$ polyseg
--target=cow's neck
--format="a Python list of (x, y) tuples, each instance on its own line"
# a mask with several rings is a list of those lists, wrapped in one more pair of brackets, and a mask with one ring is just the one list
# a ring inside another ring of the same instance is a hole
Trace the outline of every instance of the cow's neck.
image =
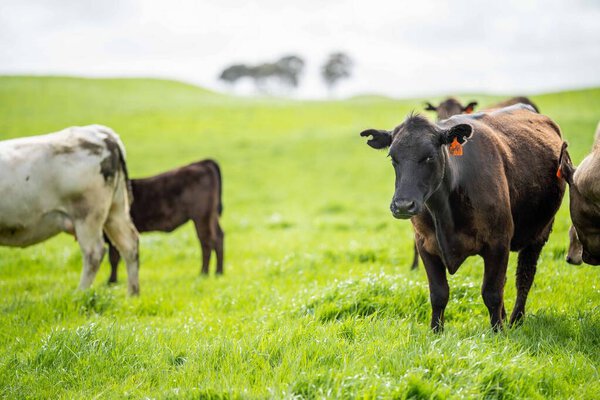
[(456, 172), (446, 156), (445, 163), (445, 168), (443, 180), (438, 188), (430, 197), (425, 204), (433, 218), (436, 236), (440, 252), (440, 256), (450, 274), (454, 274), (466, 257), (461, 250), (463, 246), (457, 239), (457, 233), (455, 229), (455, 223), (449, 197), (454, 189), (455, 176)]

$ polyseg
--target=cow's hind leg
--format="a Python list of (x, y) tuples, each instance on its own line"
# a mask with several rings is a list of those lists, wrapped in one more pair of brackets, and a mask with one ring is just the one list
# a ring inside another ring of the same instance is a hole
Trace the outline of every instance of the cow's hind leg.
[(517, 296), (515, 306), (510, 319), (510, 324), (513, 325), (520, 323), (525, 313), (525, 307), (529, 291), (533, 283), (536, 272), (538, 259), (545, 242), (530, 244), (519, 252), (516, 274), (516, 282)]
[(208, 219), (198, 217), (194, 219), (194, 225), (196, 230), (197, 236), (201, 246), (202, 258), (201, 275), (208, 275), (209, 271), (209, 266), (211, 255), (213, 248), (213, 240), (209, 223), (210, 223)]
[(128, 291), (130, 295), (139, 295), (139, 264), (138, 241), (138, 233), (130, 219), (128, 212), (121, 207), (116, 206), (116, 211), (112, 209), (104, 228), (105, 232), (124, 260), (127, 268), (128, 278)]
[(503, 326), (503, 321), (506, 314), (504, 304), (504, 288), (506, 280), (506, 273), (509, 255), (509, 249), (508, 245), (499, 244), (486, 250), (483, 255), (485, 267), (483, 284), (481, 293), (485, 304), (488, 309), (490, 316), (490, 320), (493, 330), (500, 330)]
[(76, 236), (82, 252), (83, 258), (83, 268), (79, 286), (81, 290), (86, 289), (90, 287), (96, 275), (105, 252), (105, 246), (102, 231), (101, 223), (92, 217), (85, 218), (85, 220), (75, 221), (75, 228)]

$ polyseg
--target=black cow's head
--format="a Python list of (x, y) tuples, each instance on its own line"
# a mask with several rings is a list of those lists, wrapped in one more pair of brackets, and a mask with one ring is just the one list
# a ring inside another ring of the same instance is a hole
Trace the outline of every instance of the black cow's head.
[(395, 173), (395, 190), (390, 207), (393, 217), (401, 219), (407, 219), (421, 212), (425, 203), (429, 198), (440, 186), (444, 177), (448, 154), (446, 147), (455, 141), (462, 145), (472, 135), (473, 127), (468, 124), (461, 124), (445, 129), (433, 124), (424, 117), (411, 115), (400, 125), (392, 131), (370, 129), (361, 132), (361, 136), (373, 136), (367, 143), (372, 147), (378, 149), (389, 148), (389, 153)]
[(476, 102), (470, 102), (467, 106), (463, 106), (456, 98), (450, 97), (442, 102), (436, 107), (426, 101), (424, 110), (430, 111), (434, 111), (437, 113), (437, 117), (438, 121), (446, 119), (452, 116), (465, 113), (469, 114), (473, 112), (478, 103)]

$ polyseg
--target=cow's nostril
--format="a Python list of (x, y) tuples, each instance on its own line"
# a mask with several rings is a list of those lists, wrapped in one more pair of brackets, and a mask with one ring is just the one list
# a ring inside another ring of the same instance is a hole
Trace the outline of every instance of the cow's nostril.
[(572, 262), (572, 258), (570, 256), (566, 256), (566, 261), (567, 263), (571, 263)]

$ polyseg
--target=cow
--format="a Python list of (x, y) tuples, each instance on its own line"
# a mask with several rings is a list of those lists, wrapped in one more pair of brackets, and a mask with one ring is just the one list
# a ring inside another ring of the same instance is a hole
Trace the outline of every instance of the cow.
[(469, 114), (473, 112), (475, 108), (479, 103), (475, 101), (471, 102), (466, 106), (463, 106), (457, 99), (453, 97), (449, 97), (438, 105), (437, 107), (432, 105), (429, 101), (424, 104), (426, 105), (425, 110), (430, 111), (435, 111), (437, 114), (438, 121), (441, 120), (446, 119), (454, 115), (462, 114), (464, 113)]
[[(463, 114), (469, 114), (473, 112), (478, 103), (474, 101), (469, 103), (467, 106), (463, 106), (455, 97), (449, 97), (437, 106), (433, 106), (430, 102), (425, 102), (425, 110), (430, 111), (435, 111), (437, 114), (437, 120), (440, 121), (448, 118), (454, 115)], [(485, 109), (487, 111), (494, 109), (498, 109), (518, 104), (523, 104), (530, 105), (535, 111), (539, 113), (539, 109), (529, 98), (522, 96), (516, 96), (490, 106)]]
[[(148, 232), (153, 231), (170, 232), (192, 219), (201, 246), (202, 256), (202, 262), (201, 273), (205, 275), (209, 273), (209, 264), (212, 251), (215, 250), (217, 262), (216, 274), (223, 274), (223, 260), (224, 234), (219, 223), (219, 218), (222, 212), (222, 204), (221, 199), (222, 187), (221, 172), (218, 164), (212, 160), (203, 160), (154, 176), (142, 179), (131, 179), (131, 185), (134, 199), (130, 211), (133, 222), (139, 232)], [(109, 259), (111, 266), (111, 273), (109, 283), (117, 282), (117, 268), (121, 257), (109, 241)]]
[[(479, 103), (475, 101), (470, 102), (467, 106), (463, 106), (455, 97), (449, 97), (436, 107), (427, 101), (426, 104), (425, 111), (437, 111), (437, 121), (443, 120), (455, 115), (462, 114), (469, 114), (473, 113), (475, 108)], [(486, 108), (484, 111), (502, 108), (520, 103), (530, 105), (535, 111), (539, 113), (539, 110), (535, 104), (529, 99), (526, 97), (521, 96), (511, 98)], [(414, 270), (418, 268), (419, 258), (416, 242), (413, 247), (413, 260), (411, 265), (411, 269)]]
[(124, 146), (119, 137), (111, 128), (98, 125), (71, 127), (51, 134), (0, 141), (0, 191), (3, 195), (0, 199), (0, 245), (25, 247), (42, 242), (62, 232), (73, 234), (79, 244), (83, 257), (83, 268), (79, 285), (82, 290), (91, 286), (105, 252), (103, 233), (109, 237), (125, 260), (128, 273), (128, 290), (131, 295), (139, 294), (138, 234), (129, 215), (129, 206), (131, 198)]
[(400, 219), (411, 219), (416, 235), (417, 246), (428, 277), (432, 310), (431, 328), (435, 331), (443, 330), (445, 309), (449, 298), (449, 289), (446, 272), (454, 275), (467, 257), (480, 254), (484, 261), (484, 276), (481, 294), (489, 312), (491, 325), (496, 331), (502, 328), (506, 314), (504, 304), (504, 289), (509, 251), (519, 251), (516, 275), (517, 299), (510, 321), (511, 325), (519, 323), (525, 314), (525, 303), (534, 278), (538, 257), (548, 238), (565, 190), (565, 182), (556, 177), (562, 141), (559, 127), (549, 118), (537, 113), (528, 105), (516, 105), (502, 109), (483, 113), (457, 115), (436, 124), (419, 115), (409, 115), (404, 122), (391, 131), (372, 129), (365, 130), (359, 135), (372, 138), (366, 143), (376, 149), (388, 148), (395, 172), (395, 188), (390, 207), (393, 217)]
[(582, 261), (591, 265), (600, 265), (600, 122), (596, 130), (592, 152), (584, 158), (579, 167), (575, 168), (565, 148), (561, 156), (560, 173), (569, 184), (570, 210), (572, 225), (569, 232), (570, 242), (567, 261), (572, 264), (581, 264)]

